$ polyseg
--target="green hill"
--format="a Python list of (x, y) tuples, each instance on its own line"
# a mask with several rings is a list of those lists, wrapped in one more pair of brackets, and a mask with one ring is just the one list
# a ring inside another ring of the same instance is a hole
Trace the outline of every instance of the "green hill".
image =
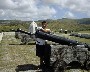
[[(50, 30), (57, 32), (55, 31), (60, 31), (60, 29), (71, 31), (78, 31), (76, 32), (81, 31), (90, 31), (90, 18), (76, 19), (70, 19), (62, 18), (64, 19), (59, 19), (55, 20), (49, 19), (45, 20), (48, 22), (48, 28), (52, 29)], [(29, 26), (31, 22), (32, 21), (28, 21), (14, 20), (0, 20), (0, 31), (10, 31), (10, 29), (15, 29), (20, 28), (26, 30), (28, 30)], [(39, 21), (34, 21), (39, 25), (41, 25), (41, 22), (44, 20), (37, 20)]]
[(49, 28), (55, 31), (59, 31), (61, 29), (72, 31), (85, 31), (90, 30), (90, 24), (79, 24), (76, 20), (66, 19), (62, 19), (60, 20), (54, 20), (49, 22), (48, 25)]

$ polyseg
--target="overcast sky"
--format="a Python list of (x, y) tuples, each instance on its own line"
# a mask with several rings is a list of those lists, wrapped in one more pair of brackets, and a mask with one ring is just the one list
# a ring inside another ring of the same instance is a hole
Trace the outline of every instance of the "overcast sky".
[(68, 18), (89, 18), (90, 16), (90, 0), (0, 0), (0, 19), (4, 19), (5, 20), (10, 19), (8, 20), (12, 19), (27, 20), (33, 20), (48, 19), (53, 19)]

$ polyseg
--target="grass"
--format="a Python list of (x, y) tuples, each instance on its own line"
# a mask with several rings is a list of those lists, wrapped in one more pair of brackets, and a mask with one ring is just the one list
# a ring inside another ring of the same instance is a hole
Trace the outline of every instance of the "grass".
[(69, 38), (73, 40), (74, 40), (85, 43), (90, 44), (90, 39), (87, 39), (78, 37), (70, 36)]
[(39, 59), (40, 58), (36, 57), (35, 52), (35, 45), (20, 45), (20, 40), (15, 39), (13, 35), (5, 35), (3, 38), (3, 39), (0, 46), (0, 72), (11, 72), (9, 71), (14, 72), (15, 72), (15, 68), (19, 65), (31, 64), (38, 65), (39, 63)]
[[(73, 36), (69, 36), (70, 34), (57, 33), (59, 35), (63, 37), (71, 39), (71, 40), (75, 40), (80, 42), (90, 44), (90, 39), (88, 39), (77, 37)], [(84, 32), (83, 31), (83, 33), (84, 33)]]
[(81, 33), (89, 33), (90, 35), (90, 31), (78, 31)]

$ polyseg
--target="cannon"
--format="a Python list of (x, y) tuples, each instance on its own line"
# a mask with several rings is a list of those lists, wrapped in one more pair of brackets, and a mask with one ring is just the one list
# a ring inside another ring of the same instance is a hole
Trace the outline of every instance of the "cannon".
[(18, 28), (17, 30), (11, 29), (13, 30), (10, 30), (15, 32), (15, 38), (17, 39), (21, 39), (22, 44), (27, 44), (31, 41), (35, 41), (35, 34), (33, 34), (29, 32), (28, 31), (29, 34), (23, 32), (28, 32), (23, 30), (22, 30)]
[[(54, 34), (50, 34), (40, 31), (37, 30), (35, 34), (35, 35), (37, 38), (41, 38), (45, 40), (48, 40), (59, 44), (53, 45), (51, 45), (51, 49), (50, 60), (50, 66), (52, 67), (53, 71), (54, 72), (61, 72), (59, 71), (64, 72), (64, 70), (68, 69), (69, 68), (73, 68), (71, 67), (75, 68), (79, 67), (80, 68), (84, 68), (88, 70), (89, 68), (90, 70), (90, 45), (83, 43), (72, 40), (62, 37), (58, 36)], [(31, 35), (31, 33), (21, 30), (18, 30), (18, 31), (26, 34)]]
[(87, 43), (83, 43), (73, 40), (71, 40), (67, 38), (62, 37), (52, 34), (45, 33), (41, 31), (36, 31), (36, 33), (35, 33), (38, 38), (43, 38), (41, 39), (47, 40), (58, 43), (64, 45), (74, 45), (72, 46), (77, 45), (83, 45), (87, 48), (88, 48), (89, 51), (90, 49), (90, 45), (86, 44)]
[(51, 58), (50, 56), (51, 63), (50, 63), (53, 68), (54, 72), (59, 72), (64, 70), (69, 67), (73, 67), (73, 68), (77, 67), (82, 68), (82, 67), (86, 69), (90, 69), (90, 45), (87, 45), (89, 44), (79, 42), (72, 40), (66, 38), (51, 34), (48, 34), (41, 31), (37, 31), (36, 33), (36, 37), (51, 41), (56, 43), (60, 43), (58, 44), (62, 46), (57, 47), (57, 44), (56, 47), (53, 48), (53, 45), (51, 48)]
[(21, 39), (22, 44), (27, 44), (31, 41), (35, 41), (35, 33), (37, 28), (37, 24), (33, 21), (32, 21), (28, 29), (29, 32), (33, 34), (29, 35), (28, 35), (24, 33), (17, 31), (20, 29), (18, 28), (15, 32), (15, 38), (17, 39)]

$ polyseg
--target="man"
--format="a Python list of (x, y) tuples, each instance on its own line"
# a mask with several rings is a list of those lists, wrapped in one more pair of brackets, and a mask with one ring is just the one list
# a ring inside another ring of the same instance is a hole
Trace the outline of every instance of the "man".
[[(40, 67), (44, 68), (42, 67), (47, 66), (51, 65), (49, 64), (50, 62), (50, 49), (51, 51), (50, 45), (46, 44), (46, 41), (40, 38), (37, 38), (36, 41), (36, 56), (40, 57)], [(38, 30), (48, 33), (50, 33), (50, 29), (46, 29), (47, 25), (47, 23), (48, 22), (44, 21), (42, 23), (42, 28), (38, 29)]]

